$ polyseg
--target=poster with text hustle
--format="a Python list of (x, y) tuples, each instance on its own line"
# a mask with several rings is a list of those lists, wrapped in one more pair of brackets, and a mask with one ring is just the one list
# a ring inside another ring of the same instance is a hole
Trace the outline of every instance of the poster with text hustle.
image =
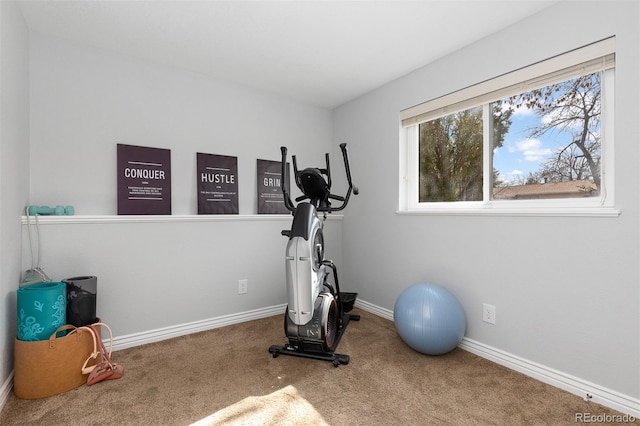
[(237, 157), (221, 155), (201, 153), (197, 153), (197, 188), (198, 214), (239, 214), (238, 193), (238, 174)]

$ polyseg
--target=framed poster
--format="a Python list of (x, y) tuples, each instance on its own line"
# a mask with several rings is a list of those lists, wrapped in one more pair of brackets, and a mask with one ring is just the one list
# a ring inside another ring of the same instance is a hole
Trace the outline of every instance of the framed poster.
[(170, 150), (166, 149), (117, 144), (117, 163), (118, 215), (171, 215), (171, 163)]
[(198, 214), (239, 214), (238, 200), (237, 157), (202, 153), (197, 153), (197, 184)]
[[(284, 206), (284, 198), (281, 187), (281, 172), (282, 162), (257, 159), (257, 178), (258, 214), (287, 214), (292, 213)], [(289, 180), (287, 178), (286, 185), (287, 192), (290, 192)], [(289, 174), (289, 163), (287, 163), (285, 173)]]

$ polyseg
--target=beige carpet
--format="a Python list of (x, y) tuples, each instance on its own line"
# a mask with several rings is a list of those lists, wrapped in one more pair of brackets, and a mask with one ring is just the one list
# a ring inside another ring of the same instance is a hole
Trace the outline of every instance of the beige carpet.
[(39, 400), (20, 400), (11, 394), (0, 416), (1, 425), (355, 425), (576, 425), (576, 414), (589, 413), (593, 416), (616, 416), (621, 414), (530, 378), (459, 349), (443, 356), (431, 357), (413, 351), (400, 340), (392, 322), (363, 311), (356, 310), (363, 316), (360, 322), (351, 322), (337, 352), (351, 355), (351, 363), (335, 368), (331, 363), (287, 356), (272, 357), (268, 350), (270, 345), (284, 343), (283, 319), (281, 315), (115, 352), (112, 359), (126, 367), (125, 376), (121, 379), (80, 387), (63, 394)]

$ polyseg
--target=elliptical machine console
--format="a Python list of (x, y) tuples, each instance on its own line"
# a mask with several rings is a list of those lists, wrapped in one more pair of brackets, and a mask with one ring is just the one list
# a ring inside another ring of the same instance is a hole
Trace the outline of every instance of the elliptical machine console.
[[(336, 267), (333, 261), (324, 258), (324, 246), (323, 225), (328, 213), (343, 210), (347, 205), (352, 193), (357, 196), (358, 190), (352, 183), (346, 143), (341, 143), (340, 147), (344, 162), (348, 186), (345, 196), (331, 194), (331, 176), (329, 154), (325, 154), (326, 168), (308, 168), (298, 171), (296, 156), (292, 156), (294, 181), (303, 194), (295, 200), (298, 204), (294, 205), (286, 189), (287, 169), (286, 170), (287, 148), (281, 147), (282, 160), (281, 187), (283, 193), (285, 206), (294, 216), (291, 229), (282, 231), (282, 235), (289, 238), (285, 253), (285, 271), (288, 302), (284, 319), (284, 328), (289, 344), (282, 346), (273, 345), (268, 349), (274, 358), (281, 354), (331, 361), (336, 366), (349, 363), (349, 356), (335, 353), (338, 344), (350, 320), (359, 320), (361, 316), (349, 314), (357, 297), (357, 293), (341, 292)], [(331, 201), (337, 201), (342, 204), (334, 207)], [(327, 279), (333, 274), (333, 284)]]

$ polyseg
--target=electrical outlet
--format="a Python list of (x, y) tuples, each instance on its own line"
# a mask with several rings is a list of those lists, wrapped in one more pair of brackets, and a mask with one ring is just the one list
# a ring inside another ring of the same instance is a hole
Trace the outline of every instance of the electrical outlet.
[(492, 324), (496, 324), (496, 308), (495, 306), (484, 303), (483, 306), (483, 321)]
[(238, 281), (238, 294), (244, 294), (248, 293), (248, 280), (246, 279), (242, 279)]

